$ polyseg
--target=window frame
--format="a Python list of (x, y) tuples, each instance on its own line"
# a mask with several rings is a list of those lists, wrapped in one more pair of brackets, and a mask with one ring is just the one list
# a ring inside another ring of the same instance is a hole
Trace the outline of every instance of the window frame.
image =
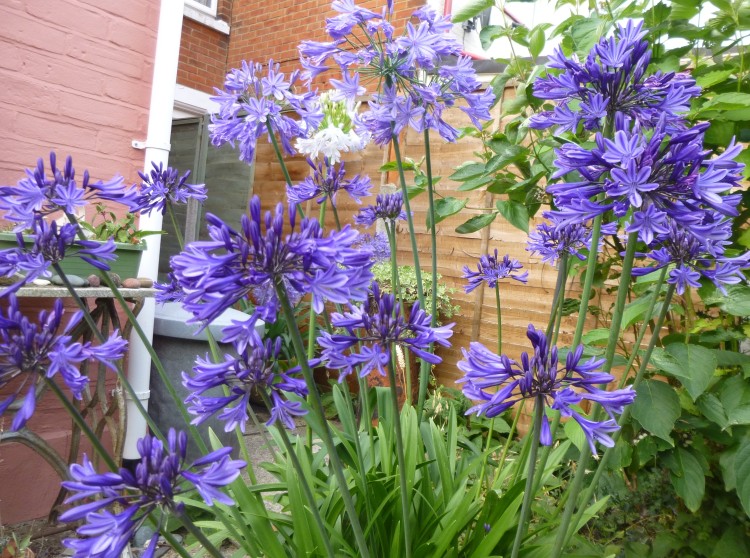
[(206, 6), (196, 0), (185, 0), (185, 5), (208, 15), (215, 18), (217, 16), (218, 8), (218, 0), (209, 0), (211, 6)]

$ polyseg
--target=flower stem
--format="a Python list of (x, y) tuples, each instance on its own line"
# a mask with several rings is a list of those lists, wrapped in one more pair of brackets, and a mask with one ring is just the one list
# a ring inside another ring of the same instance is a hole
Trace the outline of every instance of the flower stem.
[(502, 355), (502, 318), (501, 303), (499, 285), (498, 281), (495, 286), (496, 311), (497, 315), (497, 337), (498, 355)]
[(396, 387), (396, 377), (394, 369), (395, 365), (393, 357), (392, 351), (388, 351), (391, 355), (387, 370), (389, 381), (391, 385), (390, 393), (392, 402), (397, 454), (397, 458), (399, 470), (400, 492), (402, 512), (402, 523), (404, 532), (405, 558), (411, 558), (412, 554), (411, 541), (410, 514), (410, 494), (406, 477), (405, 458), (398, 398)]
[[(606, 449), (596, 468), (593, 478), (581, 497), (579, 507), (571, 524), (577, 525), (582, 518), (586, 505), (590, 501), (609, 460), (614, 453), (616, 445), (622, 433), (622, 428), (628, 421), (632, 406), (626, 406), (618, 421), (619, 429), (611, 435), (615, 445)], [(652, 335), (632, 385), (635, 390), (642, 380), (652, 353), (660, 334), (675, 288), (675, 284), (670, 284), (667, 290), (663, 307), (656, 322)], [(647, 328), (648, 321), (644, 321), (642, 329), (644, 333)], [(566, 537), (564, 547), (568, 544), (571, 534)], [(635, 344), (634, 355), (640, 343), (640, 342)], [(661, 289), (657, 287), (656, 299)], [(626, 370), (630, 369), (629, 365)]]
[(531, 503), (533, 499), (533, 490), (537, 453), (540, 443), (541, 430), (544, 413), (544, 400), (542, 396), (537, 396), (535, 403), (535, 412), (530, 453), (529, 458), (527, 476), (519, 522), (511, 554), (511, 558), (518, 558), (519, 553), (522, 540), (526, 534), (531, 508)]
[[(266, 125), (269, 137), (273, 146), (276, 157), (282, 171), (287, 186), (292, 186), (292, 180), (285, 162), (277, 139), (270, 121), (266, 121)], [(305, 218), (304, 212), (300, 204), (296, 204), (296, 208), (297, 212), (301, 218)]]
[[(438, 285), (437, 272), (437, 255), (438, 251), (437, 247), (435, 215), (434, 186), (433, 182), (429, 135), (429, 127), (425, 126), (423, 133), (425, 154), (427, 187), (428, 197), (428, 219), (432, 226), (430, 230), (431, 248), (431, 294), (430, 299), (431, 323), (431, 327), (436, 327), (437, 323), (437, 289)], [(429, 366), (423, 361), (420, 370), (419, 388), (417, 408), (418, 416), (421, 416), (426, 397), (429, 380)], [(434, 344), (431, 343), (428, 350), (434, 352)]]
[(180, 250), (184, 250), (184, 240), (179, 226), (178, 225), (176, 217), (174, 210), (173, 204), (168, 202), (166, 205), (168, 211), (178, 244)]
[(101, 457), (107, 465), (113, 471), (117, 471), (118, 467), (106, 450), (99, 439), (91, 429), (88, 424), (77, 409), (66, 396), (56, 382), (44, 375), (44, 380), (61, 402), (67, 411), (71, 416), (71, 418), (91, 442), (94, 449)]
[(594, 220), (592, 228), (590, 247), (583, 289), (579, 308), (579, 312), (573, 340), (571, 347), (576, 347), (580, 344), (587, 315), (589, 301), (593, 286), (593, 282), (597, 267), (598, 249), (601, 234), (602, 216), (598, 215)]
[(343, 472), (343, 465), (339, 457), (325, 414), (323, 404), (306, 357), (306, 353), (303, 341), (295, 320), (294, 311), (286, 295), (283, 285), (277, 283), (274, 286), (289, 328), (289, 332), (300, 367), (312, 398), (312, 409), (316, 417), (320, 421), (323, 438), (331, 465), (337, 480), (346, 511), (349, 518), (358, 549), (361, 557), (366, 558), (370, 556), (354, 503)]
[[(277, 431), (278, 431), (293, 467), (299, 477), (300, 484), (310, 507), (310, 511), (313, 515), (329, 557), (334, 558), (334, 553), (328, 535), (328, 530), (321, 517), (314, 496), (308, 483), (307, 478), (297, 456), (294, 448), (284, 427), (277, 423)], [(265, 405), (270, 413), (272, 409), (272, 403), (267, 393), (263, 390), (259, 390)]]
[[(610, 327), (610, 334), (605, 355), (605, 362), (602, 370), (607, 373), (611, 370), (616, 350), (617, 341), (619, 338), (624, 308), (629, 290), (635, 253), (638, 237), (637, 232), (629, 234), (625, 254), (623, 260), (621, 278), (614, 310)], [(577, 498), (583, 486), (588, 464), (591, 458), (591, 450), (586, 446), (581, 451), (575, 476), (571, 485), (567, 492), (567, 500), (554, 545), (552, 558), (560, 558), (569, 536), (568, 532), (571, 527), (571, 520), (576, 507)]]

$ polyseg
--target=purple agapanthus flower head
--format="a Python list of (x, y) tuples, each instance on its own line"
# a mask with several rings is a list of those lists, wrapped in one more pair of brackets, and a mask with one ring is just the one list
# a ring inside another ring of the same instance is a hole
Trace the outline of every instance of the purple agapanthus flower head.
[(389, 242), (386, 233), (382, 232), (379, 232), (373, 235), (367, 233), (361, 234), (355, 245), (356, 247), (364, 249), (368, 251), (372, 254), (371, 261), (375, 264), (389, 260), (391, 256), (391, 251)]
[(338, 166), (330, 163), (327, 159), (317, 164), (308, 158), (308, 163), (313, 170), (313, 174), (304, 179), (301, 183), (293, 186), (287, 186), (287, 196), (290, 204), (299, 204), (315, 198), (318, 204), (330, 199), (332, 204), (336, 206), (336, 197), (339, 191), (346, 191), (359, 205), (361, 197), (369, 196), (372, 185), (368, 175), (357, 175), (350, 179), (346, 178), (345, 165), (342, 161)]
[(477, 271), (473, 271), (468, 266), (464, 266), (463, 271), (464, 271), (463, 278), (468, 280), (468, 284), (465, 287), (465, 292), (470, 293), (485, 282), (490, 288), (495, 288), (500, 280), (507, 278), (513, 279), (522, 283), (526, 283), (528, 278), (528, 272), (519, 273), (523, 268), (522, 264), (516, 259), (511, 259), (509, 255), (504, 255), (502, 259), (499, 258), (498, 251), (496, 248), (493, 255), (486, 254), (480, 257)]
[(490, 89), (480, 90), (480, 83), (468, 57), (461, 55), (461, 44), (449, 31), (452, 27), (449, 16), (439, 16), (429, 5), (416, 10), (401, 36), (394, 36), (394, 29), (390, 21), (393, 9), (386, 9), (380, 14), (358, 6), (351, 0), (344, 2), (336, 0), (332, 8), (341, 14), (327, 20), (326, 30), (332, 40), (328, 42), (304, 41), (299, 48), (303, 64), (310, 79), (329, 68), (325, 65), (332, 60), (341, 71), (345, 79), (330, 81), (338, 91), (338, 97), (352, 100), (363, 92), (364, 86), (352, 76), (364, 77), (374, 83), (377, 90), (358, 124), (381, 146), (408, 126), (419, 132), (432, 128), (448, 141), (455, 141), (460, 133), (442, 116), (445, 108), (459, 105), (476, 126), (481, 127), (483, 121), (491, 119), (489, 110), (496, 98)]
[(395, 192), (390, 194), (381, 194), (377, 195), (375, 205), (363, 208), (355, 217), (355, 223), (359, 225), (369, 227), (376, 223), (379, 218), (390, 224), (394, 224), (396, 220), (406, 220), (407, 216), (403, 206), (404, 204), (402, 192)]
[(667, 223), (665, 232), (657, 235), (651, 251), (641, 255), (653, 261), (655, 265), (651, 267), (633, 268), (633, 276), (644, 275), (667, 266), (672, 266), (668, 275), (667, 282), (675, 285), (678, 294), (683, 294), (688, 287), (699, 288), (701, 276), (707, 278), (722, 292), (726, 294), (725, 286), (747, 282), (743, 270), (750, 268), (750, 252), (730, 257), (725, 255), (725, 246), (729, 244), (732, 233), (732, 220), (708, 211), (701, 224), (688, 228), (682, 227), (670, 219)]
[(21, 179), (16, 186), (0, 186), (0, 211), (5, 211), (3, 218), (16, 223), (15, 231), (19, 232), (32, 227), (37, 217), (62, 212), (72, 215), (77, 215), (81, 209), (93, 201), (108, 201), (124, 204), (131, 212), (136, 206), (137, 190), (133, 187), (125, 187), (121, 176), (117, 176), (106, 182), (95, 182), (91, 181), (88, 171), (84, 172), (82, 181), (77, 181), (71, 157), (67, 157), (64, 167), (58, 169), (55, 152), (50, 152), (50, 177), (46, 173), (43, 160), (39, 158), (36, 169), (27, 169), (25, 178)]
[(350, 308), (348, 312), (331, 314), (331, 322), (334, 327), (343, 328), (346, 333), (340, 334), (321, 333), (318, 342), (323, 349), (320, 360), (329, 368), (340, 370), (339, 381), (359, 367), (359, 373), (363, 378), (375, 369), (384, 376), (391, 357), (391, 348), (398, 345), (432, 364), (442, 363), (441, 357), (427, 351), (431, 343), (437, 343), (443, 346), (451, 346), (447, 340), (451, 337), (453, 324), (431, 328), (431, 316), (423, 311), (417, 302), (412, 307), (407, 320), (404, 315), (394, 295), (381, 292), (377, 282), (373, 282), (372, 295), (363, 305)]
[[(605, 391), (596, 386), (614, 381), (614, 376), (599, 370), (605, 360), (594, 358), (582, 363), (583, 345), (567, 354), (564, 364), (559, 363), (557, 347), (550, 347), (544, 332), (529, 325), (527, 335), (533, 347), (533, 354), (522, 353), (520, 361), (515, 361), (504, 355), (497, 355), (479, 343), (472, 342), (469, 350), (462, 349), (464, 359), (458, 363), (458, 367), (464, 374), (458, 383), (464, 383), (463, 392), (468, 398), (479, 402), (466, 413), (474, 413), (491, 418), (499, 415), (523, 399), (532, 399), (560, 412), (563, 417), (571, 417), (580, 424), (593, 453), (596, 454), (595, 441), (611, 447), (614, 443), (608, 434), (618, 429), (614, 418), (623, 411), (624, 407), (634, 401), (635, 391), (630, 387), (621, 390)], [(595, 422), (587, 419), (572, 407), (584, 400), (589, 400), (600, 404), (610, 417), (607, 421)], [(541, 431), (537, 433), (543, 446), (552, 444), (548, 420), (544, 416)]]
[[(199, 424), (218, 412), (218, 418), (225, 422), (225, 431), (231, 431), (237, 425), (244, 432), (250, 398), (253, 390), (260, 390), (268, 394), (272, 401), (274, 410), (268, 426), (279, 420), (288, 428), (293, 429), (295, 425), (293, 417), (306, 414), (299, 401), (289, 401), (284, 393), (292, 393), (300, 397), (306, 397), (308, 392), (305, 381), (294, 376), (295, 370), (284, 370), (279, 361), (282, 343), (282, 338), (266, 339), (264, 344), (254, 331), (246, 335), (247, 327), (239, 327), (242, 333), (235, 344), (237, 355), (226, 354), (223, 362), (215, 363), (209, 359), (198, 358), (192, 375), (183, 373), (183, 383), (192, 393), (186, 401), (189, 411), (197, 417), (192, 423)], [(227, 396), (208, 396), (205, 392), (220, 386), (227, 386)]]
[(733, 160), (742, 149), (732, 142), (722, 154), (713, 158), (703, 146), (703, 136), (708, 124), (700, 124), (683, 131), (668, 133), (665, 118), (648, 135), (628, 118), (618, 118), (613, 139), (605, 138), (600, 132), (596, 136), (596, 146), (590, 149), (569, 142), (556, 151), (556, 177), (575, 171), (583, 180), (553, 184), (546, 189), (554, 196), (558, 210), (553, 213), (560, 224), (580, 223), (611, 210), (619, 218), (632, 212), (628, 232), (637, 232), (641, 240), (649, 245), (656, 234), (663, 233), (668, 217), (688, 228), (695, 224), (704, 210), (711, 209), (727, 216), (737, 216), (740, 197), (730, 192), (741, 185), (743, 165)]
[(0, 386), (7, 395), (0, 403), (0, 416), (9, 410), (15, 411), (10, 430), (19, 430), (34, 414), (38, 386), (46, 380), (55, 381), (58, 376), (76, 399), (80, 399), (89, 379), (80, 372), (81, 364), (90, 359), (98, 361), (112, 369), (116, 368), (114, 362), (123, 357), (127, 344), (116, 331), (103, 343), (95, 346), (90, 343), (73, 342), (70, 331), (81, 321), (81, 312), (74, 313), (66, 325), (62, 325), (64, 312), (61, 300), (57, 298), (51, 311), (41, 311), (37, 322), (30, 321), (20, 309), (15, 295), (10, 295), (7, 300), (8, 306), (4, 314), (0, 314)]
[(162, 163), (151, 162), (153, 168), (149, 174), (138, 172), (143, 181), (137, 201), (138, 210), (145, 214), (150, 214), (154, 209), (163, 214), (165, 214), (167, 204), (186, 204), (189, 198), (202, 202), (207, 199), (205, 184), (188, 184), (187, 181), (190, 175), (189, 169), (181, 177), (178, 170), (171, 167), (164, 169)]
[[(560, 223), (558, 217), (553, 212), (544, 212), (543, 216), (550, 222), (541, 223), (534, 231), (530, 232), (526, 250), (541, 256), (543, 262), (555, 265), (562, 255), (566, 253), (574, 256), (582, 261), (586, 259), (583, 251), (590, 252), (592, 231), (589, 223)], [(601, 249), (603, 236), (612, 235), (617, 234), (617, 223), (608, 223), (601, 226), (601, 235), (598, 250)]]
[[(219, 112), (212, 116), (212, 122), (209, 126), (212, 144), (218, 147), (226, 143), (239, 145), (240, 159), (248, 163), (252, 163), (258, 139), (270, 132), (277, 135), (286, 154), (294, 154), (293, 142), (296, 138), (305, 137), (310, 130), (316, 129), (323, 116), (313, 92), (295, 93), (294, 88), (299, 78), (299, 72), (294, 72), (288, 77), (279, 71), (279, 65), (269, 61), (265, 72), (262, 64), (243, 61), (241, 69), (233, 69), (227, 74), (223, 90), (216, 90), (218, 96), (211, 98), (219, 104)], [(283, 112), (291, 108), (300, 118), (295, 119)]]
[(0, 293), (0, 298), (14, 292), (38, 278), (51, 275), (51, 267), (67, 258), (78, 257), (97, 268), (106, 271), (110, 269), (106, 262), (114, 260), (116, 247), (114, 242), (111, 238), (104, 242), (77, 240), (77, 232), (80, 226), (67, 223), (59, 226), (54, 221), (50, 223), (39, 215), (34, 220), (25, 238), (21, 233), (17, 233), (17, 246), (0, 251), (0, 276), (7, 277), (22, 276)]
[(659, 71), (647, 77), (646, 72), (651, 56), (641, 23), (628, 22), (617, 26), (613, 36), (601, 38), (582, 63), (576, 56), (566, 57), (559, 46), (551, 57), (548, 66), (553, 71), (534, 82), (534, 95), (541, 99), (559, 101), (555, 108), (533, 116), (530, 121), (531, 128), (546, 128), (557, 125), (557, 132), (585, 130), (602, 130), (607, 117), (613, 120), (618, 114), (627, 116), (647, 128), (655, 127), (661, 119), (665, 119), (669, 130), (683, 129), (685, 125), (681, 115), (690, 109), (690, 100), (701, 93), (694, 79), (685, 74), (672, 72), (664, 74)]
[[(190, 465), (185, 464), (187, 441), (186, 433), (170, 429), (167, 447), (157, 437), (147, 436), (139, 440), (137, 446), (141, 459), (133, 471), (122, 468), (117, 472), (98, 473), (85, 454), (82, 464), (73, 464), (70, 469), (71, 480), (61, 483), (71, 493), (65, 503), (79, 502), (84, 499), (90, 500), (70, 509), (61, 515), (60, 520), (67, 522), (85, 520), (77, 530), (78, 538), (63, 540), (64, 545), (72, 549), (76, 558), (92, 557), (119, 558), (138, 528), (154, 510), (160, 510), (163, 516), (171, 512), (182, 512), (184, 505), (174, 499), (180, 494), (196, 489), (208, 507), (217, 502), (232, 506), (235, 502), (220, 490), (235, 480), (246, 463), (229, 457), (232, 448), (222, 448), (198, 459)], [(152, 555), (159, 533), (151, 539), (146, 555)], [(160, 526), (165, 517), (159, 520)]]
[[(273, 323), (281, 309), (276, 289), (311, 295), (313, 307), (318, 314), (323, 311), (325, 302), (342, 303), (365, 300), (372, 277), (369, 252), (352, 248), (360, 233), (346, 225), (341, 231), (334, 231), (325, 236), (317, 220), (304, 218), (297, 229), (294, 205), (286, 212), (281, 204), (262, 215), (260, 199), (256, 196), (250, 201), (248, 214), (243, 215), (239, 231), (234, 229), (212, 214), (206, 214), (210, 240), (193, 242), (186, 247), (185, 251), (172, 258), (173, 273), (184, 293), (183, 304), (185, 309), (193, 313), (195, 322), (210, 321), (241, 299), (261, 288), (268, 297), (256, 307), (256, 316)], [(288, 213), (289, 229), (285, 228), (285, 213)]]

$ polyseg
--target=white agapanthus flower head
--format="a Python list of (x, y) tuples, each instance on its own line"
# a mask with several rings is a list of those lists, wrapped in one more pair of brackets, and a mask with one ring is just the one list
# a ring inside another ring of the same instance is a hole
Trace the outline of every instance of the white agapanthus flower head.
[(354, 130), (353, 122), (356, 106), (352, 112), (348, 107), (346, 102), (333, 100), (330, 92), (325, 92), (320, 97), (320, 104), (324, 117), (316, 131), (307, 138), (300, 138), (295, 142), (298, 152), (307, 156), (312, 159), (316, 159), (321, 155), (329, 160), (331, 164), (337, 164), (341, 159), (342, 153), (356, 152), (364, 149), (369, 142), (370, 138), (368, 134), (358, 133)]

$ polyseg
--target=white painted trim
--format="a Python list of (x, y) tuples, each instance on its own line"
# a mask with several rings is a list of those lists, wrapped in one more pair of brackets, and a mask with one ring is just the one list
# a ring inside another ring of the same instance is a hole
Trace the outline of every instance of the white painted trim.
[(173, 115), (173, 119), (177, 119), (200, 116), (207, 113), (213, 114), (219, 111), (219, 104), (211, 100), (212, 95), (180, 84), (176, 84), (175, 89)]
[[(226, 35), (230, 35), (230, 25), (226, 22), (217, 18), (215, 13), (210, 13), (203, 10), (207, 9), (199, 4), (192, 4), (188, 5), (188, 0), (186, 0), (183, 10), (184, 16)], [(203, 9), (199, 9), (200, 5)]]

